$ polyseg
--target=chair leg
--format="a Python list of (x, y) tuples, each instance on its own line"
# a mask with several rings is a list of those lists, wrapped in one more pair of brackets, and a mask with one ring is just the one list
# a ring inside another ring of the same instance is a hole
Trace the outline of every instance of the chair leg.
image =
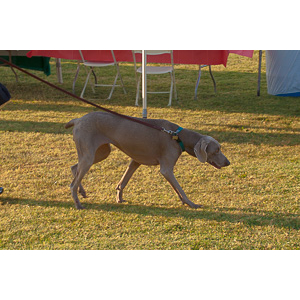
[(115, 88), (118, 77), (118, 73), (117, 72), (115, 79), (110, 93), (108, 98), (106, 99), (110, 100), (113, 93), (114, 89)]
[(72, 90), (73, 94), (75, 94), (75, 86), (78, 76), (80, 67), (80, 63), (78, 63), (76, 72), (74, 80), (73, 79)]
[(137, 83), (137, 86), (136, 99), (135, 105), (138, 106), (140, 105), (138, 103), (139, 99), (139, 92), (140, 88), (141, 76), (140, 76)]
[(89, 75), (89, 81), (93, 92), (95, 95), (95, 88), (94, 88), (97, 81), (97, 79), (93, 68), (91, 66), (90, 71), (90, 76), (92, 73), (94, 77), (95, 83), (93, 83), (90, 77)]
[(198, 76), (195, 88), (194, 99), (195, 100), (197, 100), (197, 92), (201, 77), (201, 65), (199, 65), (199, 69)]
[(93, 84), (97, 85), (98, 84), (97, 79), (97, 77), (93, 69), (92, 68), (92, 73), (94, 77), (94, 81), (95, 83)]
[(117, 73), (120, 79), (124, 94), (127, 94), (124, 83), (123, 84), (123, 80), (120, 72), (119, 66), (120, 65), (116, 64)]
[(173, 87), (173, 78), (172, 73), (170, 73), (171, 79), (171, 84), (169, 97), (169, 101), (168, 106), (171, 106), (172, 101)]
[(114, 90), (118, 79), (119, 78), (121, 82), (121, 85), (123, 89), (124, 94), (127, 94), (123, 81), (122, 77), (120, 73), (119, 66), (118, 64), (115, 65), (117, 73), (115, 79), (110, 93), (108, 98), (106, 99), (109, 100), (110, 100), (112, 96)]
[(209, 65), (209, 69), (210, 75), (212, 79), (214, 85), (214, 89), (215, 93), (217, 93), (216, 84), (214, 77), (212, 73), (211, 65)]
[(81, 93), (80, 97), (83, 98), (84, 93), (88, 82), (89, 80), (90, 75), (92, 70), (91, 69), (88, 73), (85, 83), (84, 87)]
[(177, 95), (176, 84), (175, 77), (175, 73), (173, 70), (172, 75), (173, 82), (174, 88), (174, 94), (175, 100), (178, 100)]
[[(17, 84), (18, 82), (18, 76), (13, 67), (11, 65), (10, 67), (15, 76), (16, 80)], [(9, 62), (12, 63), (12, 61), (11, 50), (8, 50), (9, 56)]]

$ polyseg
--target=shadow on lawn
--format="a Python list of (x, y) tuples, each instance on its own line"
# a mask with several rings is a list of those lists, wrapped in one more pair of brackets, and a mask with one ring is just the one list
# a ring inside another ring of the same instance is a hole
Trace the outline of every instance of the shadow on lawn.
[(7, 121), (4, 120), (0, 121), (0, 126), (1, 130), (5, 131), (14, 132), (35, 132), (53, 134), (70, 134), (73, 132), (71, 131), (67, 131), (64, 127), (65, 123), (49, 122), (43, 122), (21, 121), (13, 121), (11, 120)]
[[(200, 133), (209, 135), (214, 137), (220, 142), (224, 142), (240, 144), (249, 143), (256, 145), (265, 144), (274, 145), (272, 146), (289, 145), (291, 146), (299, 144), (299, 133), (268, 133), (246, 132), (218, 131), (214, 130), (210, 131), (202, 131), (194, 130)], [(36, 132), (52, 134), (72, 134), (72, 130), (66, 130), (64, 127), (65, 123), (49, 122), (16, 121), (8, 120), (10, 121), (0, 120), (0, 126), (1, 130), (5, 131), (16, 132)]]
[[(235, 213), (233, 212), (241, 209), (227, 208), (219, 208), (215, 210), (213, 208), (207, 207), (197, 210), (193, 210), (187, 207), (175, 208), (165, 208), (154, 206), (149, 206), (126, 204), (107, 203), (103, 204), (91, 203), (84, 203), (85, 211), (92, 210), (111, 212), (116, 212), (128, 214), (136, 214), (148, 216), (179, 217), (189, 219), (195, 219), (208, 220), (220, 222), (241, 223), (250, 226), (275, 226), (280, 228), (283, 227), (299, 230), (300, 226), (299, 215), (295, 214), (289, 214), (275, 213), (263, 211), (258, 212), (252, 209), (242, 209), (243, 212)], [(0, 200), (3, 204), (15, 204), (29, 206), (54, 207), (70, 209), (75, 209), (73, 201), (68, 202), (58, 201), (37, 201), (30, 199), (22, 199), (6, 197), (1, 197)]]
[[(194, 70), (176, 70), (177, 88), (179, 102), (173, 100), (173, 107), (177, 107), (184, 110), (197, 110), (220, 111), (228, 113), (247, 113), (277, 115), (288, 116), (300, 116), (299, 102), (299, 98), (295, 97), (280, 97), (267, 94), (267, 86), (264, 72), (262, 84), (261, 96), (257, 98), (257, 74), (248, 72), (226, 71), (219, 71), (214, 74), (217, 84), (217, 94), (214, 93), (210, 76), (204, 71), (200, 84), (198, 92), (198, 100), (194, 101), (194, 91), (195, 85), (198, 75), (198, 71)], [(11, 93), (13, 99), (22, 99), (25, 103), (21, 105), (10, 105), (11, 110), (18, 110), (27, 109), (39, 111), (47, 110), (47, 105), (41, 104), (32, 104), (33, 99), (37, 99), (45, 101), (49, 101), (49, 110), (60, 111), (72, 111), (75, 109), (79, 111), (88, 111), (88, 107), (81, 107), (82, 104), (70, 96), (55, 90), (44, 84), (33, 79), (26, 82), (20, 81), (17, 86), (13, 75), (11, 75), (11, 79), (7, 81), (6, 86)], [(119, 89), (115, 91), (108, 105), (126, 106), (133, 106), (135, 97), (136, 87), (134, 72), (129, 71), (132, 67), (124, 67), (129, 68), (126, 73), (126, 87), (128, 94), (124, 95)], [(166, 107), (167, 99), (156, 95), (149, 95), (148, 100), (149, 111), (153, 107), (157, 108)], [(93, 101), (105, 106), (107, 105), (106, 97), (109, 93), (105, 90)], [(73, 77), (66, 79), (64, 84), (59, 86), (71, 92)], [(79, 95), (84, 82), (78, 82), (76, 91)], [(70, 105), (62, 105), (62, 101), (74, 101), (74, 106)], [(52, 83), (58, 86), (56, 79), (52, 78)], [(94, 95), (88, 89), (87, 94)]]
[(53, 102), (48, 104), (36, 103), (28, 103), (20, 105), (13, 103), (11, 103), (9, 107), (4, 108), (3, 111), (25, 111), (29, 113), (28, 111), (32, 111), (47, 112), (51, 111), (56, 112), (71, 112), (76, 111), (76, 113), (82, 112), (82, 116), (83, 115), (91, 111), (95, 111), (97, 109), (95, 108), (87, 105), (87, 104), (74, 102), (74, 104), (75, 105), (58, 103), (54, 101), (51, 101)]

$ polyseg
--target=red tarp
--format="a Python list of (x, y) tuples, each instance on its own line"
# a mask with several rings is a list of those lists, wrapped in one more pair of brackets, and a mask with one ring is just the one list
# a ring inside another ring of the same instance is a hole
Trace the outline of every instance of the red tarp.
[[(234, 53), (240, 55), (249, 57), (253, 57), (253, 50), (173, 50), (174, 63), (177, 64), (217, 65), (222, 64), (226, 66), (229, 53)], [(81, 60), (81, 58), (78, 50), (32, 50), (27, 53), (27, 57), (38, 56), (42, 56), (66, 59), (75, 60)], [(112, 61), (111, 52), (110, 50), (82, 50), (83, 53), (86, 60), (93, 61)], [(133, 62), (132, 50), (113, 50), (117, 61), (124, 62)], [(147, 61), (149, 62), (170, 63), (169, 55), (163, 55), (158, 57), (152, 56), (147, 56)], [(141, 62), (141, 55), (137, 55), (137, 60)]]

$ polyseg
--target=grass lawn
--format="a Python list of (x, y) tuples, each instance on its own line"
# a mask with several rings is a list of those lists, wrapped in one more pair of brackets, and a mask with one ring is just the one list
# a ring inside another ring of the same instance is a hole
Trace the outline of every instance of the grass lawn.
[[(168, 95), (148, 95), (148, 118), (165, 118), (183, 127), (213, 136), (222, 144), (223, 152), (232, 163), (229, 167), (218, 170), (184, 153), (176, 164), (175, 175), (191, 201), (205, 205), (203, 209), (195, 210), (182, 205), (170, 186), (160, 174), (158, 167), (140, 167), (124, 191), (125, 204), (117, 204), (115, 187), (131, 159), (114, 147), (109, 158), (93, 167), (83, 180), (89, 198), (80, 200), (86, 209), (81, 211), (76, 210), (69, 189), (72, 178), (70, 167), (78, 161), (71, 130), (64, 129), (64, 124), (73, 118), (81, 116), (96, 109), (49, 87), (19, 72), (19, 83), (16, 83), (14, 75), (9, 68), (0, 67), (0, 82), (9, 89), (13, 99), (0, 112), (0, 186), (4, 187), (4, 192), (0, 197), (0, 249), (239, 249), (300, 249), (299, 233), (300, 123), (300, 98), (277, 97), (267, 94), (265, 60), (263, 56), (261, 96), (256, 97), (258, 56), (257, 50), (252, 59), (231, 54), (226, 68), (222, 66), (212, 66), (217, 85), (216, 95), (208, 71), (204, 69), (198, 91), (198, 99), (194, 101), (194, 88), (197, 77), (197, 66), (176, 65), (176, 80), (179, 102), (173, 101), (172, 107), (167, 107)], [(99, 104), (123, 114), (141, 117), (143, 108), (134, 106), (136, 89), (133, 64), (121, 63), (121, 71), (128, 94), (124, 95), (121, 88), (116, 88), (111, 101), (105, 100), (109, 93), (109, 88), (97, 88), (95, 96), (88, 85), (85, 96)], [(76, 68), (75, 62), (62, 61), (64, 83), (60, 86), (71, 91)], [(149, 87), (162, 86), (168, 88), (169, 78), (154, 77), (148, 80)], [(48, 77), (39, 72), (32, 72), (56, 85), (55, 60), (51, 59), (52, 74)], [(76, 93), (80, 94), (86, 75), (82, 67), (76, 86)], [(99, 76), (112, 83), (114, 73), (106, 69)]]

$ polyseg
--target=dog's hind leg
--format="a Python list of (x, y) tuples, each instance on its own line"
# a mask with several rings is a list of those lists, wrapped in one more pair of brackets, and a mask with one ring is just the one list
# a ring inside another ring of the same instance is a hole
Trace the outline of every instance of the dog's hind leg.
[(79, 209), (83, 209), (83, 208), (79, 200), (77, 192), (80, 184), (81, 184), (81, 181), (86, 173), (88, 172), (93, 163), (93, 160), (89, 158), (86, 158), (84, 157), (78, 162), (77, 169), (74, 179), (71, 184), (70, 187), (72, 196), (75, 203), (76, 208)]
[(79, 155), (79, 160), (78, 164), (74, 166), (73, 171), (76, 167), (76, 173), (75, 173), (73, 182), (72, 182), (70, 187), (73, 199), (74, 199), (75, 205), (77, 209), (83, 209), (83, 208), (79, 200), (77, 192), (79, 187), (81, 186), (82, 188), (81, 181), (84, 176), (89, 170), (91, 166), (95, 163), (99, 162), (107, 158), (111, 151), (110, 145), (109, 144), (105, 144), (98, 147), (98, 148), (95, 152), (91, 150), (88, 153), (84, 152), (84, 155)]
[(139, 163), (133, 160), (132, 159), (128, 167), (122, 177), (116, 188), (117, 192), (116, 200), (118, 204), (126, 201), (122, 198), (123, 190), (126, 186), (132, 176), (137, 169), (140, 165)]
[[(87, 198), (87, 196), (84, 188), (83, 187), (81, 183), (79, 185), (79, 192), (82, 196), (83, 198)], [(74, 177), (76, 176), (77, 168), (78, 164), (75, 164), (75, 165), (71, 167), (71, 170)]]

